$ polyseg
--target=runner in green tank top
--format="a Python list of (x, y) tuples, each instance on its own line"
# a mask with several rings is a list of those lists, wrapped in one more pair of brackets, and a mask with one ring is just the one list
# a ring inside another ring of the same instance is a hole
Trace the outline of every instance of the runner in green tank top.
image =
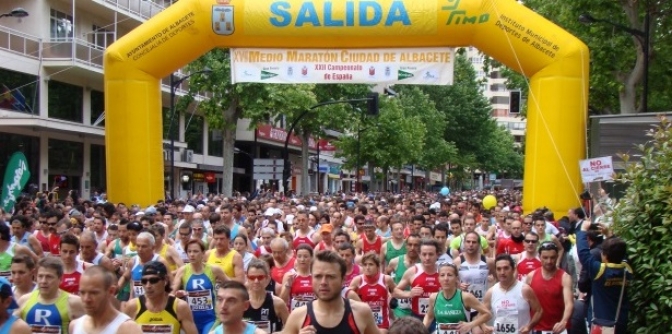
[[(426, 314), (423, 320), (423, 324), (429, 328), (435, 320), (437, 332), (443, 334), (456, 334), (469, 332), (488, 321), (491, 317), (490, 311), (470, 293), (461, 291), (458, 287), (460, 282), (457, 267), (451, 263), (442, 263), (439, 268), (439, 282), (441, 286), (441, 291), (430, 295), (429, 306)], [(472, 320), (469, 308), (478, 311), (477, 315)]]
[[(420, 238), (416, 233), (408, 237), (405, 243), (406, 254), (398, 256), (390, 261), (388, 268), (388, 273), (390, 273), (395, 284), (399, 283), (409, 266), (408, 264), (412, 264), (419, 263), (419, 258)], [(411, 315), (410, 299), (397, 299), (397, 307), (393, 309), (393, 313), (396, 319)]]
[(406, 254), (406, 242), (404, 241), (400, 249), (395, 249), (391, 242), (392, 238), (386, 242), (385, 260), (385, 263), (390, 263), (392, 259), (393, 259)]
[[(391, 263), (392, 259), (396, 258), (407, 253), (406, 245), (406, 241), (403, 240), (403, 224), (397, 220), (398, 221), (393, 222), (390, 227), (392, 231), (392, 237), (385, 242), (384, 255), (384, 263), (387, 264)], [(398, 250), (394, 246), (393, 241), (401, 242), (401, 246)]]

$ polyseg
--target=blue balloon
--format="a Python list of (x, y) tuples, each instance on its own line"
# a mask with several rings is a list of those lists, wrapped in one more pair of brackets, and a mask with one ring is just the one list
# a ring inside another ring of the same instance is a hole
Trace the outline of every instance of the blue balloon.
[(443, 196), (448, 196), (450, 193), (450, 189), (448, 187), (444, 187), (440, 190), (440, 194)]

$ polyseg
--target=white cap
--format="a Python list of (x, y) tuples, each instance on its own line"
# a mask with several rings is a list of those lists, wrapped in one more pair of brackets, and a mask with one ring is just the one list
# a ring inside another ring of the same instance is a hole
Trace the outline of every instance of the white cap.
[(297, 205), (297, 210), (301, 211), (304, 210), (305, 210), (305, 206), (303, 205)]
[(264, 212), (264, 216), (269, 217), (274, 215), (275, 213), (275, 209), (273, 208), (269, 208)]
[(318, 210), (316, 206), (311, 206), (309, 211), (312, 212), (316, 211)]
[(183, 209), (182, 212), (185, 213), (193, 213), (195, 212), (195, 208), (194, 207), (190, 205), (186, 205)]

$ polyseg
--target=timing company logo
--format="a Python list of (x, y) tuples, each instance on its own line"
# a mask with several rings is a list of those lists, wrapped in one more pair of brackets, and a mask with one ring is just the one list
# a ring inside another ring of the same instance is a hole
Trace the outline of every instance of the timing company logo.
[(264, 80), (272, 78), (278, 76), (278, 74), (273, 72), (265, 71), (262, 70), (261, 73), (261, 80)]

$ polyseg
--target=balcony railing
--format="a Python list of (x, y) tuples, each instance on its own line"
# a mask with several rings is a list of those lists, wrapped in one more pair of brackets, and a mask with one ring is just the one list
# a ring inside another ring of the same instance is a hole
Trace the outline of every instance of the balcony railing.
[(0, 26), (0, 49), (21, 55), (30, 58), (39, 60), (40, 56), (40, 39), (36, 37), (2, 26)]
[(68, 60), (101, 69), (103, 68), (103, 58), (104, 50), (87, 41), (75, 38), (75, 39), (70, 38), (63, 40), (56, 40), (43, 43), (42, 55), (44, 60)]
[[(151, 0), (94, 0), (94, 1), (112, 6), (119, 11), (125, 12), (139, 17), (145, 20), (147, 20), (162, 11), (167, 7), (158, 3), (164, 3), (164, 1), (159, 0), (155, 2)], [(168, 0), (168, 5), (171, 3)]]

